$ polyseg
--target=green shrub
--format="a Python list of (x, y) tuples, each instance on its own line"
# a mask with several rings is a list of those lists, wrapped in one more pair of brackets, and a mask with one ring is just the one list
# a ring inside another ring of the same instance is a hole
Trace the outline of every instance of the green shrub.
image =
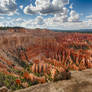
[(17, 77), (14, 77), (10, 75), (6, 75), (2, 73), (0, 73), (0, 87), (5, 86), (9, 89), (14, 90), (20, 89), (23, 88), (22, 86), (17, 84), (16, 81)]

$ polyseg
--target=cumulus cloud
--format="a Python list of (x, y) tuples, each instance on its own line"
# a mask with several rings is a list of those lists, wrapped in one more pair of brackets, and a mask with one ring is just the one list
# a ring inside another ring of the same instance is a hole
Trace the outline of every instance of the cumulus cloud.
[(11, 21), (8, 20), (8, 19), (4, 21), (0, 22), (0, 25), (3, 26), (17, 26), (29, 28), (42, 28), (57, 29), (69, 29), (67, 30), (71, 29), (75, 29), (88, 28), (92, 28), (92, 20), (88, 20), (80, 22), (64, 22), (62, 21), (62, 17), (58, 15), (56, 15), (53, 17), (44, 18), (41, 16), (39, 16), (33, 19), (22, 19), (24, 18), (11, 19)]
[(24, 22), (26, 20), (21, 18), (17, 18), (12, 21), (18, 22), (21, 23), (19, 22)]
[(36, 0), (35, 3), (36, 6), (31, 5), (33, 4), (27, 6), (24, 8), (24, 12), (25, 14), (29, 14), (34, 15), (34, 14), (47, 15), (51, 14), (54, 16), (52, 17), (49, 19), (50, 18), (44, 19), (42, 17), (38, 17), (37, 21), (38, 20), (41, 21), (37, 24), (41, 24), (39, 25), (43, 24), (43, 20), (47, 22), (48, 23), (47, 21), (51, 22), (52, 21), (54, 23), (60, 23), (60, 24), (64, 22), (68, 22), (68, 12), (69, 12), (68, 8), (65, 7), (65, 5), (69, 4), (69, 0)]
[[(57, 29), (59, 28), (64, 29), (68, 28), (68, 29), (72, 27), (72, 28), (76, 28), (75, 24), (76, 25), (80, 28), (85, 26), (83, 25), (90, 26), (87, 24), (88, 22), (89, 21), (85, 22), (81, 22), (80, 24), (79, 20), (80, 16), (76, 11), (72, 10), (72, 6), (70, 7), (71, 9), (70, 13), (68, 9), (68, 7), (67, 9), (65, 5), (69, 4), (69, 0), (36, 0), (35, 2), (35, 6), (31, 5), (33, 4), (27, 5), (24, 9), (24, 13), (27, 14), (31, 14), (29, 15), (33, 14), (31, 15), (37, 14), (37, 17), (36, 17), (32, 19), (19, 18), (13, 19), (12, 18), (10, 19), (6, 18), (8, 19), (2, 22), (0, 22), (0, 25), (11, 26), (19, 26), (29, 28), (53, 28), (51, 29), (57, 28)], [(17, 14), (17, 8), (15, 0), (1, 0), (0, 3), (0, 14), (6, 14), (11, 15), (15, 13), (16, 12)], [(19, 5), (20, 9), (23, 9), (23, 5)], [(45, 18), (41, 16), (45, 16), (46, 15), (46, 17)], [(52, 15), (51, 17), (47, 15)], [(91, 24), (91, 20), (89, 23)], [(2, 13), (1, 11), (3, 11), (3, 13)], [(1, 3), (2, 1), (2, 5)], [(10, 20), (12, 21), (9, 21)]]
[(63, 13), (64, 12), (63, 7), (69, 3), (69, 0), (51, 0), (53, 1), (49, 0), (36, 0), (35, 5), (37, 6), (33, 6), (32, 4), (25, 7), (24, 9), (24, 13), (27, 14), (36, 14), (38, 13), (43, 14), (52, 14)]
[(43, 25), (44, 24), (44, 20), (43, 17), (39, 16), (38, 16), (35, 21), (37, 22), (37, 25)]
[(2, 16), (0, 16), (0, 19), (4, 19), (4, 17)]
[(23, 9), (23, 5), (18, 6), (21, 8), (19, 9)]
[(21, 23), (21, 26), (29, 28), (43, 28), (41, 27), (45, 28), (46, 26), (44, 18), (42, 16), (38, 16), (34, 19), (29, 19), (27, 22), (27, 20)]
[(4, 26), (2, 22), (0, 22), (0, 26), (2, 27), (5, 26), (5, 24)]
[(78, 13), (77, 13), (73, 10), (71, 10), (70, 15), (70, 17), (68, 19), (69, 22), (78, 22), (80, 17)]
[(86, 16), (87, 19), (92, 19), (92, 15), (88, 15), (90, 16)]
[(21, 18), (17, 18), (11, 19), (13, 18), (9, 17), (0, 22), (0, 25), (4, 26), (15, 27), (13, 26), (18, 26), (22, 27), (24, 25), (20, 25), (24, 22), (25, 22), (25, 19)]
[(71, 4), (69, 8), (72, 9), (73, 9), (73, 4)]
[(0, 0), (0, 14), (12, 14), (16, 12), (17, 6), (15, 0)]
[[(73, 30), (77, 29), (88, 28), (92, 28), (92, 20), (87, 21), (75, 22), (62, 22), (58, 20), (58, 22), (54, 21), (52, 20), (54, 19), (49, 18), (45, 20), (46, 22), (45, 23), (47, 24), (45, 24), (47, 28), (58, 29), (63, 30), (61, 29), (68, 30), (75, 29)], [(49, 21), (50, 21), (50, 22), (49, 23)], [(77, 27), (76, 28), (76, 26), (77, 26)]]

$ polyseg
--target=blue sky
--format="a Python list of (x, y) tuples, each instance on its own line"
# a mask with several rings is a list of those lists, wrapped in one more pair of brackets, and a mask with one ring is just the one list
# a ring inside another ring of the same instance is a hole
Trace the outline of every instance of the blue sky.
[(70, 3), (73, 3), (73, 8), (76, 12), (81, 13), (83, 13), (84, 16), (80, 16), (83, 17), (87, 16), (91, 14), (92, 14), (92, 0), (70, 0)]
[(92, 0), (0, 0), (0, 26), (19, 26), (29, 28), (40, 28), (57, 29), (77, 29), (92, 28)]

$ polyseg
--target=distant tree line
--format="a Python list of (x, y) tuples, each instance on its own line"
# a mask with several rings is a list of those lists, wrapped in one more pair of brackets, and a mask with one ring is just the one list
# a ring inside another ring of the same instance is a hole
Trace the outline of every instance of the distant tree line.
[(13, 29), (11, 28), (16, 29), (18, 28), (19, 29), (24, 27), (0, 27), (0, 30), (4, 30)]

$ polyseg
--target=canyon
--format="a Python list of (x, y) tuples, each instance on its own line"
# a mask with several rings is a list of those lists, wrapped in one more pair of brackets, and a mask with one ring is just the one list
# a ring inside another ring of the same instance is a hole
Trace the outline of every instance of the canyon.
[[(7, 86), (9, 89), (18, 90), (15, 88), (18, 87), (18, 89), (30, 87), (32, 85), (40, 83), (45, 83), (51, 81), (63, 80), (67, 80), (71, 78), (71, 72), (69, 71), (83, 71), (83, 70), (92, 68), (92, 35), (91, 33), (87, 33), (71, 32), (72, 33), (66, 32), (54, 32), (50, 30), (44, 29), (34, 29), (16, 28), (8, 28), (8, 29), (0, 31), (0, 76), (2, 76), (6, 79), (4, 79), (1, 77), (0, 77), (0, 87), (5, 86)], [(6, 77), (5, 77), (3, 76), (8, 75), (6, 76), (11, 79), (10, 75), (11, 76), (14, 78), (12, 78), (15, 83), (14, 82), (14, 86), (16, 85), (16, 87), (14, 87), (10, 84), (12, 84), (12, 82), (8, 84), (5, 82), (2, 81), (1, 83), (1, 79), (9, 81)]]

